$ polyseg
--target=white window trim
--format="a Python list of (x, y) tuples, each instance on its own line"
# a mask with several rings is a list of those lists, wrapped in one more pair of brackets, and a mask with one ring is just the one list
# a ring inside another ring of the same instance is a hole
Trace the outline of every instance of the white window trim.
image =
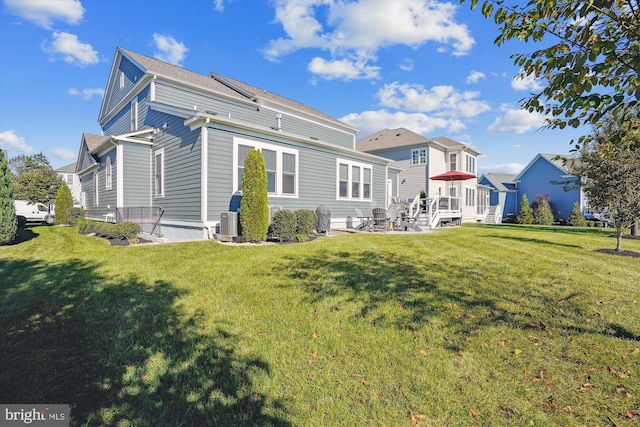
[(112, 188), (113, 175), (112, 172), (112, 163), (110, 155), (106, 160), (105, 171), (105, 189), (107, 190), (111, 190)]
[[(153, 152), (153, 194), (154, 198), (160, 198), (165, 197), (165, 152), (163, 147)], [(157, 157), (161, 155), (161, 162), (160, 185), (160, 192), (158, 192), (156, 181), (157, 171), (156, 172), (157, 162)]]
[[(336, 161), (336, 200), (354, 200), (371, 201), (373, 196), (373, 169), (372, 165), (364, 163), (356, 162), (349, 160), (337, 158)], [(340, 196), (340, 164), (344, 164), (348, 166), (348, 174), (347, 197)], [(354, 166), (360, 167), (360, 184), (357, 198), (351, 197), (352, 193), (352, 171)], [(364, 198), (364, 170), (366, 169), (370, 170), (370, 179), (369, 185), (370, 187), (369, 192), (370, 198)]]
[(136, 96), (131, 102), (130, 106), (131, 124), (131, 131), (135, 131), (138, 130), (138, 99)]
[[(276, 152), (276, 182), (275, 184), (276, 192), (267, 194), (271, 197), (298, 198), (299, 190), (299, 150), (295, 149), (248, 139), (234, 137), (233, 144), (233, 179), (232, 181), (233, 189), (240, 190), (238, 176), (238, 145), (242, 145), (251, 147), (260, 151), (264, 149), (270, 150)], [(295, 192), (292, 194), (282, 192), (283, 172), (283, 165), (282, 154), (285, 153), (290, 154), (295, 156)]]
[[(415, 166), (424, 165), (426, 164), (427, 152), (426, 148), (417, 148), (411, 150), (411, 157), (410, 162), (411, 166)], [(414, 162), (414, 153), (417, 152), (418, 162)], [(422, 150), (424, 153), (424, 158), (420, 158), (423, 157), (419, 154)]]
[(99, 206), (99, 178), (98, 171), (95, 171), (93, 175), (93, 180), (94, 180), (93, 184), (94, 190), (94, 206)]

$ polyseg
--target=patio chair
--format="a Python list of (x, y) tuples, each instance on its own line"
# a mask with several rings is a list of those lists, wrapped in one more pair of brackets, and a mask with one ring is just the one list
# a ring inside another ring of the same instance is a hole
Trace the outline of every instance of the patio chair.
[(385, 232), (388, 230), (389, 222), (389, 218), (385, 209), (383, 208), (372, 208), (373, 220), (373, 231), (381, 231)]
[(356, 228), (358, 230), (369, 230), (373, 225), (373, 221), (371, 216), (364, 216), (359, 208), (355, 208), (356, 213), (356, 217), (359, 219), (360, 223)]

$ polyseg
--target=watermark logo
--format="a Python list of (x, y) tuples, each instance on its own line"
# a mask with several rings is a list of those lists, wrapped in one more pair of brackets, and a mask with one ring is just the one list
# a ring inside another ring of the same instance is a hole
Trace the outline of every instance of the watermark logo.
[(40, 427), (68, 427), (70, 421), (69, 416), (70, 410), (69, 405), (62, 405), (58, 404), (54, 405), (26, 404), (22, 405), (16, 404), (0, 404), (0, 427), (22, 426), (29, 425)]

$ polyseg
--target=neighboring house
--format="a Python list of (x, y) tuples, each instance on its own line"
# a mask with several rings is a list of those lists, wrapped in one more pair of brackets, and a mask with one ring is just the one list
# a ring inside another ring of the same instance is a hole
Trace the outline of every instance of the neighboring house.
[(514, 179), (518, 192), (518, 209), (522, 197), (525, 193), (530, 203), (534, 202), (537, 196), (548, 196), (552, 211), (556, 220), (567, 220), (575, 203), (579, 202), (584, 213), (585, 207), (584, 199), (579, 185), (579, 178), (570, 173), (570, 162), (565, 162), (555, 154), (547, 154), (539, 153)]
[(73, 201), (73, 206), (78, 207), (83, 206), (81, 196), (82, 191), (81, 186), (80, 179), (76, 171), (76, 162), (69, 164), (55, 170), (59, 175), (67, 186), (70, 189)]
[(483, 185), (489, 187), (489, 204), (496, 223), (501, 222), (509, 216), (517, 215), (519, 207), (519, 193), (514, 181), (517, 174), (493, 173), (488, 173), (481, 176), (478, 181), (479, 185)]
[(398, 171), (389, 167), (390, 160), (355, 150), (355, 129), (308, 106), (233, 79), (212, 73), (206, 76), (118, 47), (115, 54), (98, 119), (104, 136), (83, 134), (76, 167), (81, 181), (87, 218), (102, 219), (115, 209), (117, 220), (130, 220), (137, 215), (148, 217), (156, 223), (150, 234), (160, 231), (164, 240), (206, 239), (220, 236), (221, 218), (229, 218), (227, 212), (236, 207), (246, 153), (253, 148), (261, 150), (265, 158), (268, 178), (268, 201), (273, 209), (316, 209), (320, 204), (330, 208), (332, 228), (348, 226), (355, 213), (355, 207), (367, 212), (376, 207), (386, 207), (388, 180), (396, 180)]
[(458, 204), (449, 207), (453, 212), (442, 220), (460, 220), (464, 222), (474, 222), (484, 215), (485, 202), (488, 198), (488, 188), (479, 188), (476, 178), (460, 181), (435, 181), (430, 178), (448, 171), (460, 171), (476, 175), (479, 152), (466, 145), (445, 137), (429, 138), (403, 128), (385, 129), (357, 141), (356, 148), (361, 151), (394, 160), (393, 167), (399, 169), (398, 181), (393, 191), (397, 193), (399, 198), (413, 200), (419, 197), (421, 191), (424, 191), (428, 200), (434, 201), (438, 198), (452, 200)]
[(502, 213), (503, 221), (509, 215), (519, 215), (522, 196), (526, 194), (530, 203), (534, 202), (538, 196), (548, 197), (555, 220), (566, 220), (570, 214), (574, 204), (579, 203), (583, 214), (589, 215), (586, 199), (578, 185), (578, 178), (570, 172), (570, 162), (565, 162), (555, 154), (546, 154), (540, 153), (518, 174), (487, 173), (480, 177), (479, 183), (491, 187), (490, 204), (492, 208), (497, 207)]

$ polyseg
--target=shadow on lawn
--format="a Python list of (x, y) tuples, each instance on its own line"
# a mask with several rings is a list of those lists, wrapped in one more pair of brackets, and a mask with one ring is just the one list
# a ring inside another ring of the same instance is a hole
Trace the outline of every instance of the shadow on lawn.
[(252, 375), (270, 369), (261, 359), (242, 357), (235, 352), (237, 337), (225, 331), (224, 325), (208, 326), (185, 314), (176, 307), (176, 299), (182, 294), (166, 282), (146, 284), (133, 277), (122, 280), (101, 276), (97, 265), (79, 261), (49, 265), (34, 261), (0, 261), (0, 275), (4, 278), (0, 293), (0, 321), (2, 325), (0, 339), (0, 401), (6, 403), (71, 404), (71, 425), (206, 426), (289, 425), (284, 419), (264, 414), (266, 409), (282, 414), (282, 405), (252, 391)]
[(386, 251), (378, 252), (371, 251), (333, 252), (324, 249), (309, 256), (292, 256), (285, 258), (275, 274), (284, 274), (292, 277), (308, 290), (310, 302), (331, 301), (334, 305), (333, 310), (340, 310), (346, 305), (356, 307), (355, 316), (364, 318), (373, 324), (386, 324), (400, 329), (417, 330), (425, 323), (434, 321), (451, 336), (445, 347), (456, 353), (464, 348), (466, 338), (475, 334), (482, 328), (503, 325), (512, 328), (549, 332), (553, 330), (584, 334), (608, 334), (614, 337), (635, 340), (639, 338), (619, 324), (592, 321), (592, 309), (579, 293), (564, 287), (546, 287), (522, 277), (508, 280), (498, 277), (490, 277), (494, 271), (472, 260), (435, 260), (423, 255), (413, 259)]

